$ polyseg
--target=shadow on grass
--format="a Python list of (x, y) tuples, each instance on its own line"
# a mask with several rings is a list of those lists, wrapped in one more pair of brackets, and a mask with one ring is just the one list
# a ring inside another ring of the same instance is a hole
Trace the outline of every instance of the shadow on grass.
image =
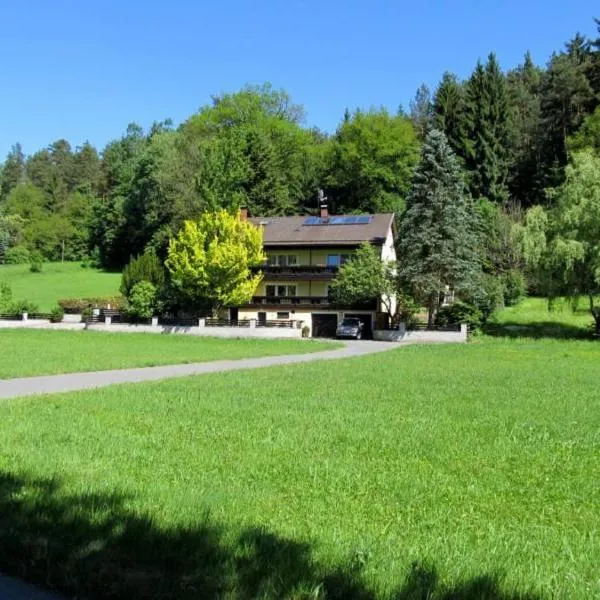
[[(126, 509), (126, 497), (116, 494), (90, 494), (74, 495), (66, 493), (58, 480), (33, 479), (0, 473), (0, 571), (76, 598), (178, 599), (207, 598), (319, 598), (369, 600), (380, 597), (364, 582), (359, 565), (324, 566), (314, 561), (310, 545), (281, 537), (262, 529), (249, 529), (235, 533), (211, 522), (207, 513), (195, 527), (170, 529), (161, 528), (149, 518)], [(441, 584), (434, 568), (415, 564), (402, 584), (388, 597), (397, 600), (534, 600), (535, 597), (502, 592), (496, 577), (485, 575), (451, 587)]]
[(568, 339), (579, 340), (591, 340), (595, 339), (591, 322), (589, 327), (579, 327), (575, 325), (549, 321), (545, 322), (538, 322), (530, 324), (526, 324), (515, 322), (489, 323), (484, 326), (483, 331), (487, 335), (495, 337), (516, 338), (551, 339), (557, 339), (564, 340)]

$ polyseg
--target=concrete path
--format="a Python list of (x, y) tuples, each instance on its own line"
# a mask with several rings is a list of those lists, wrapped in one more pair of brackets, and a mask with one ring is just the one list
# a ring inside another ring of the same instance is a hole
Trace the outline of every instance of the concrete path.
[(117, 384), (160, 380), (168, 378), (236, 370), (257, 368), (322, 360), (331, 360), (365, 355), (397, 348), (405, 343), (398, 343), (367, 341), (350, 341), (345, 343), (343, 348), (306, 354), (277, 356), (243, 359), (140, 368), (78, 373), (0, 380), (0, 399), (4, 399), (41, 394), (65, 392), (102, 387)]
[(59, 596), (55, 594), (41, 590), (35, 587), (12, 578), (0, 574), (0, 600), (63, 600), (64, 596)]

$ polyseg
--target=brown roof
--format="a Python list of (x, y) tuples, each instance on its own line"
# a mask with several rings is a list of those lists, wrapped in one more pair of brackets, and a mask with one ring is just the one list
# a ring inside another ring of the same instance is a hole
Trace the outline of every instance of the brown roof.
[[(365, 224), (326, 224), (310, 225), (304, 224), (310, 216), (272, 217), (253, 217), (248, 220), (254, 224), (263, 226), (265, 246), (301, 246), (356, 245), (366, 241), (377, 244), (383, 244), (393, 223), (393, 213), (371, 214), (370, 222)], [(329, 215), (329, 222), (338, 215)]]

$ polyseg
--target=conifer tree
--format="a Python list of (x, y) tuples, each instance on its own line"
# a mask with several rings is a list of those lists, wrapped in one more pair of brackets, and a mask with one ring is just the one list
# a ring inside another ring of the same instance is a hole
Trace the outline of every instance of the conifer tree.
[(450, 146), (456, 155), (464, 161), (466, 157), (466, 133), (465, 96), (464, 89), (453, 73), (445, 72), (435, 94), (433, 105), (433, 127), (444, 132)]
[(508, 172), (508, 106), (505, 76), (501, 71), (495, 56), (492, 52), (489, 56), (485, 68), (479, 61), (467, 85), (467, 115), (469, 131), (467, 166), (470, 172), (470, 188), (474, 197), (485, 197), (494, 202), (501, 203), (507, 199), (508, 195), (506, 184)]
[(481, 271), (480, 257), (477, 249), (479, 244), (477, 219), (464, 185), (460, 166), (442, 131), (431, 130), (422, 148), (421, 161), (416, 170), (412, 189), (400, 224), (398, 274), (400, 283), (427, 307), (429, 326), (433, 325), (435, 314), (440, 305), (440, 297), (447, 286), (458, 292), (467, 292), (472, 289)]

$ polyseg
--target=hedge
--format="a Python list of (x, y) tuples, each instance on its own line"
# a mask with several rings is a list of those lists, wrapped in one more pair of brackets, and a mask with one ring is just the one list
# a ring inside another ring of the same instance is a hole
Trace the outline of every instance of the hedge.
[(126, 300), (121, 296), (102, 296), (104, 297), (74, 298), (60, 299), (57, 304), (68, 314), (78, 314), (87, 308), (98, 308), (105, 309), (109, 307), (113, 309), (119, 309), (124, 307)]

